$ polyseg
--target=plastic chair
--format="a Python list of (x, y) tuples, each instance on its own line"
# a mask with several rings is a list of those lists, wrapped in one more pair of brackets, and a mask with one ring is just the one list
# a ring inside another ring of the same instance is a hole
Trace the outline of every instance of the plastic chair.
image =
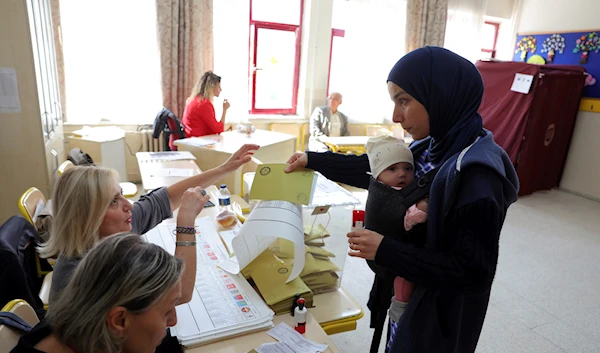
[(307, 123), (303, 124), (302, 123), (301, 132), (301, 138), (300, 149), (298, 150), (305, 151), (307, 148), (307, 138), (308, 140), (310, 134), (309, 131), (309, 124)]
[(58, 174), (61, 175), (67, 170), (72, 168), (76, 166), (69, 160), (65, 160), (59, 167), (58, 170)]
[(41, 191), (35, 187), (30, 187), (20, 198), (18, 204), (19, 209), (22, 215), (30, 222), (35, 226), (35, 217), (37, 216), (37, 212), (41, 211), (46, 203), (46, 199)]
[[(39, 320), (34, 310), (26, 301), (18, 299), (16, 300), (12, 300), (3, 307), (2, 311), (14, 313), (26, 322), (32, 327), (38, 324)], [(11, 327), (4, 325), (0, 325), (0, 353), (8, 353), (17, 345), (21, 335), (21, 333)]]

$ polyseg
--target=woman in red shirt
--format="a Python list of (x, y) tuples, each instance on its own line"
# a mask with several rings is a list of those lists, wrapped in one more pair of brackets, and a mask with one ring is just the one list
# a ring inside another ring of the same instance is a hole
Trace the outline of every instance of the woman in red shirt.
[(220, 121), (216, 120), (214, 107), (212, 103), (213, 97), (218, 97), (221, 91), (221, 77), (215, 74), (211, 71), (207, 71), (200, 79), (194, 87), (190, 96), (187, 100), (182, 121), (185, 131), (186, 137), (193, 137), (223, 133), (224, 129), (224, 122), (226, 113), (230, 105), (226, 99), (223, 103), (223, 113)]

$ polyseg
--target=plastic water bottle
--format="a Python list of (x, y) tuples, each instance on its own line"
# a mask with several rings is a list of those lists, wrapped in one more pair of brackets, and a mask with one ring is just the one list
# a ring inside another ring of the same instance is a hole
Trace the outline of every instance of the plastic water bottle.
[(220, 192), (218, 200), (219, 202), (219, 207), (221, 211), (226, 211), (224, 210), (232, 211), (230, 196), (230, 192), (227, 188), (226, 184), (221, 184), (220, 187)]

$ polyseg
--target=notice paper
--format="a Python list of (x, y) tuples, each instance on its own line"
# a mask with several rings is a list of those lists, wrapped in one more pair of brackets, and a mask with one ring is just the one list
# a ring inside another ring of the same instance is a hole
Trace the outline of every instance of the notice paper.
[[(233, 274), (237, 274), (268, 248), (278, 238), (286, 239), (294, 243), (294, 257), (299, 260), (295, 261), (286, 283), (290, 282), (300, 275), (304, 267), (304, 238), (302, 210), (300, 205), (285, 201), (260, 201), (250, 214), (242, 226), (219, 237), (216, 230), (205, 235), (210, 243), (219, 249), (217, 264), (223, 269)], [(231, 257), (232, 253), (236, 256)]]
[[(281, 343), (283, 343), (295, 353), (313, 353), (324, 352), (328, 347), (328, 345), (320, 344), (305, 338), (299, 333), (286, 324), (285, 323), (281, 323), (274, 328), (268, 331), (267, 334), (276, 339)], [(283, 351), (265, 351), (268, 352), (287, 352), (282, 350)]]
[(15, 68), (0, 68), (0, 113), (21, 113), (21, 105), (18, 90), (18, 86), (17, 81), (16, 72)]

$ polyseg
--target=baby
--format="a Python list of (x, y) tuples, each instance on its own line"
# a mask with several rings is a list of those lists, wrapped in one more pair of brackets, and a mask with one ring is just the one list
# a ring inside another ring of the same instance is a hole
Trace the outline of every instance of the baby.
[[(372, 176), (379, 182), (398, 190), (402, 189), (414, 181), (414, 163), (412, 151), (408, 147), (403, 140), (389, 136), (370, 138), (365, 146), (367, 152)], [(390, 309), (390, 319), (397, 323), (405, 308), (414, 290), (414, 285), (400, 277), (396, 277), (394, 281), (394, 290), (395, 294)], [(404, 216), (404, 225), (407, 232), (411, 230), (417, 224), (426, 222), (427, 216), (428, 200), (424, 199), (411, 206), (406, 212)]]

